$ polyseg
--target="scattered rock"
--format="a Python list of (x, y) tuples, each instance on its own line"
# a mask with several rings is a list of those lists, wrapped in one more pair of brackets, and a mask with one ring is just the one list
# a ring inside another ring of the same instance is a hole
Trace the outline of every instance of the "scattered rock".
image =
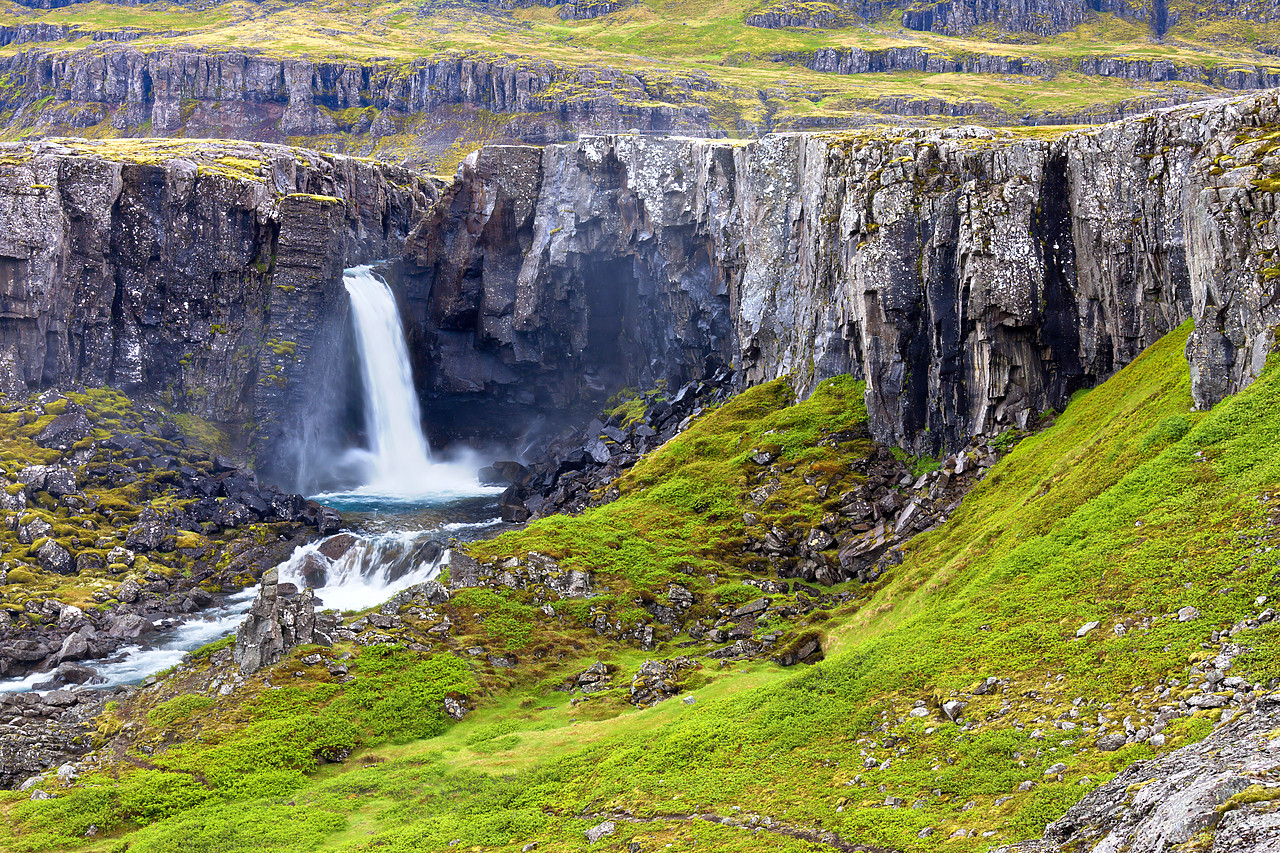
[(604, 838), (613, 835), (616, 831), (616, 824), (612, 821), (606, 821), (585, 831), (586, 837), (591, 845)]
[(699, 668), (699, 664), (690, 658), (682, 656), (673, 659), (645, 661), (632, 679), (629, 701), (638, 707), (644, 708), (657, 704), (678, 694), (680, 673), (684, 671)]

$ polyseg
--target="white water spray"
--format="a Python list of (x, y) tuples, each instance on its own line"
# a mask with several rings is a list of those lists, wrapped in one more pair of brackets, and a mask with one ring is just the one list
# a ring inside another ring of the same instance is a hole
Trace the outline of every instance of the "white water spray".
[(370, 444), (368, 491), (394, 494), (414, 494), (424, 492), (432, 473), (428, 446), (421, 429), (421, 419), (404, 332), (393, 293), (385, 281), (373, 273), (371, 267), (361, 265), (344, 272), (344, 285), (349, 295), (364, 383), (365, 422)]

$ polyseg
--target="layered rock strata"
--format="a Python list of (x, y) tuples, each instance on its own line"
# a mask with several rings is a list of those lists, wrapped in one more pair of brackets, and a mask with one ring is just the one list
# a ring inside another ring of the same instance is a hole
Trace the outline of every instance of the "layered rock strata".
[(1251, 381), (1270, 345), (1274, 192), (1273, 126), (1280, 118), (1276, 93), (1171, 110), (1046, 142), (979, 128), (772, 135), (747, 145), (675, 138), (597, 137), (543, 149), (493, 146), (474, 154), (407, 245), (401, 280), (427, 398), (466, 419), (480, 411), (556, 411), (621, 387), (684, 383), (731, 364), (748, 385), (789, 374), (802, 391), (831, 375), (848, 372), (866, 379), (872, 433), (877, 440), (921, 452), (960, 447), (970, 436), (1026, 426), (1043, 410), (1062, 407), (1072, 392), (1100, 381), (1188, 317), (1198, 321), (1190, 351), (1197, 404), (1205, 407)]
[[(523, 117), (506, 132), (533, 142), (559, 141), (581, 130), (614, 131), (632, 129), (711, 134), (712, 126), (704, 94), (722, 88), (706, 77), (622, 71), (600, 66), (572, 66), (511, 56), (450, 53), (410, 62), (317, 61), (276, 58), (238, 51), (212, 51), (195, 48), (148, 48), (104, 43), (91, 50), (72, 51), (33, 47), (0, 59), (0, 72), (14, 83), (0, 98), (0, 109), (10, 114), (9, 126), (73, 130), (101, 125), (124, 135), (198, 135), (283, 141), (291, 137), (350, 133), (373, 139), (401, 132), (406, 119), (446, 114), (454, 107)], [(12, 41), (28, 42), (61, 32), (18, 28), (7, 34)]]
[(397, 256), (407, 233), (437, 193), (432, 182), (404, 169), (296, 149), (245, 143), (118, 142), (97, 144), (68, 141), (0, 146), (0, 192), (9, 202), (0, 209), (0, 390), (12, 393), (49, 385), (112, 385), (136, 394), (160, 396), (170, 404), (213, 421), (241, 425), (255, 421), (264, 445), (300, 428), (288, 418), (309, 404), (345, 334), (346, 299), (340, 272), (352, 264)]

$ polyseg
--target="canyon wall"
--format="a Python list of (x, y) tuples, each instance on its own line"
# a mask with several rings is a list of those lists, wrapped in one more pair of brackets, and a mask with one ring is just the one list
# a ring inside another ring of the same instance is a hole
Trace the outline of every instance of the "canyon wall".
[(973, 435), (1026, 425), (1044, 410), (1063, 407), (1072, 392), (1098, 382), (1190, 316), (1198, 323), (1189, 350), (1198, 405), (1207, 406), (1255, 378), (1271, 343), (1275, 198), (1277, 94), (1174, 109), (1049, 141), (979, 128), (772, 135), (748, 144), (672, 138), (598, 137), (542, 149), (496, 146), (473, 155), (406, 248), (402, 270), (426, 397), (466, 413), (469, 400), (554, 410), (621, 387), (696, 379), (720, 363), (732, 364), (748, 384), (790, 374), (803, 394), (824, 377), (847, 372), (864, 378), (876, 438), (924, 453), (955, 446)]
[(407, 234), (437, 194), (435, 185), (408, 170), (296, 149), (245, 143), (77, 142), (0, 146), (0, 371), (0, 391), (17, 392), (48, 386), (110, 385), (157, 398), (206, 419), (240, 428), (253, 423), (263, 446), (298, 428), (290, 419), (309, 404), (321, 372), (331, 370), (345, 330), (346, 301), (340, 270), (355, 263), (397, 257)]
[(801, 395), (836, 373), (863, 377), (875, 438), (918, 452), (934, 452), (1029, 422), (1110, 374), (1190, 316), (1197, 322), (1188, 350), (1197, 405), (1209, 406), (1257, 377), (1273, 344), (1280, 262), (1275, 259), (1275, 192), (1280, 189), (1280, 96), (1274, 93), (1164, 111), (1051, 140), (973, 127), (771, 135), (752, 142), (620, 135), (549, 146), (490, 146), (468, 157), (444, 188), (405, 169), (270, 145), (165, 141), (35, 143), (0, 147), (0, 386), (10, 392), (79, 383), (116, 385), (223, 424), (252, 425), (250, 441), (267, 476), (290, 483), (326, 424), (341, 416), (355, 428), (342, 268), (385, 258), (406, 319), (420, 390), (435, 441), (485, 438), (511, 443), (543, 422), (581, 418), (622, 387), (676, 387), (729, 365), (744, 384), (790, 375)]
[[(599, 66), (574, 66), (504, 55), (451, 53), (414, 61), (317, 61), (273, 57), (233, 50), (217, 51), (183, 47), (142, 49), (106, 41), (90, 49), (32, 47), (0, 59), (0, 111), (9, 130), (32, 127), (46, 132), (104, 126), (124, 135), (210, 136), (281, 142), (301, 136), (318, 137), (352, 134), (367, 141), (403, 132), (407, 121), (431, 116), (446, 125), (455, 109), (503, 115), (503, 134), (537, 142), (559, 141), (581, 131), (656, 130), (711, 135), (713, 126), (702, 96), (721, 87), (703, 76), (621, 71)], [(60, 30), (17, 29), (4, 34), (14, 42), (61, 35)]]

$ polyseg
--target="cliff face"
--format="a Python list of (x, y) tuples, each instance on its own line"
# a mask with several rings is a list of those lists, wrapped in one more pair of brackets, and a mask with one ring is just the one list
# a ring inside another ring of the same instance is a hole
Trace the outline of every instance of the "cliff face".
[[(711, 134), (710, 116), (696, 94), (720, 88), (706, 78), (659, 75), (657, 79), (601, 67), (573, 67), (523, 58), (450, 54), (409, 62), (325, 62), (274, 58), (235, 51), (216, 52), (194, 48), (141, 49), (107, 42), (92, 49), (69, 51), (35, 47), (0, 59), (0, 75), (10, 82), (0, 100), (0, 112), (7, 113), (9, 128), (85, 128), (104, 124), (129, 135), (162, 135), (177, 132), (269, 141), (346, 132), (377, 138), (399, 132), (407, 117), (444, 113), (452, 107), (511, 115), (507, 132), (536, 143), (561, 140), (573, 129), (615, 131), (631, 128)], [(59, 30), (40, 32), (27, 28), (8, 33), (11, 40), (23, 42), (60, 34)]]
[(952, 55), (918, 46), (870, 49), (856, 48), (821, 48), (806, 56), (777, 57), (798, 60), (814, 71), (843, 74), (912, 71), (928, 73), (972, 73), (1047, 77), (1062, 71), (1070, 71), (1085, 75), (1115, 78), (1138, 82), (1175, 82), (1194, 83), (1221, 89), (1244, 90), (1270, 88), (1280, 85), (1280, 75), (1274, 68), (1244, 64), (1205, 66), (1178, 63), (1171, 60), (1100, 56), (1088, 56), (1069, 62), (975, 53)]
[(1256, 377), (1269, 344), (1272, 246), (1271, 127), (1280, 117), (1276, 94), (1179, 109), (1047, 142), (978, 129), (772, 136), (744, 145), (682, 139), (596, 138), (544, 149), (488, 148), (468, 160), (433, 215), (410, 239), (403, 268), (427, 394), (465, 414), (468, 399), (558, 408), (623, 386), (697, 378), (720, 361), (734, 364), (751, 383), (790, 373), (803, 392), (824, 377), (847, 372), (866, 378), (873, 433), (880, 440), (927, 452), (1027, 421), (1103, 378), (1188, 317), (1198, 320), (1190, 349), (1198, 404), (1207, 406)]
[(345, 328), (346, 301), (340, 270), (351, 264), (397, 255), (411, 226), (435, 195), (435, 187), (407, 170), (283, 147), (228, 143), (66, 143), (3, 146), (0, 150), (0, 192), (7, 200), (0, 214), (0, 389), (8, 391), (78, 383), (118, 386), (134, 393), (157, 395), (206, 419), (239, 425), (255, 422), (264, 441), (285, 428), (280, 419), (299, 409), (328, 359), (311, 359), (310, 352), (332, 352)]
[(591, 137), (564, 146), (490, 146), (469, 157), (444, 191), (406, 170), (294, 149), (239, 143), (39, 143), (0, 150), (0, 235), (0, 380), (6, 390), (85, 382), (152, 394), (213, 421), (252, 424), (267, 474), (288, 483), (341, 405), (351, 390), (344, 371), (346, 304), (340, 270), (355, 263), (404, 257), (394, 271), (434, 439), (486, 436), (510, 442), (541, 419), (579, 416), (622, 387), (684, 384), (728, 364), (749, 384), (789, 374), (802, 394), (826, 377), (846, 372), (864, 378), (875, 438), (925, 453), (1029, 421), (1105, 377), (1188, 317), (1197, 320), (1188, 350), (1197, 404), (1208, 406), (1259, 375), (1276, 325), (1275, 191), (1280, 189), (1280, 95), (1270, 95), (1171, 110), (1047, 141), (977, 128), (773, 135), (751, 143), (635, 136)]

